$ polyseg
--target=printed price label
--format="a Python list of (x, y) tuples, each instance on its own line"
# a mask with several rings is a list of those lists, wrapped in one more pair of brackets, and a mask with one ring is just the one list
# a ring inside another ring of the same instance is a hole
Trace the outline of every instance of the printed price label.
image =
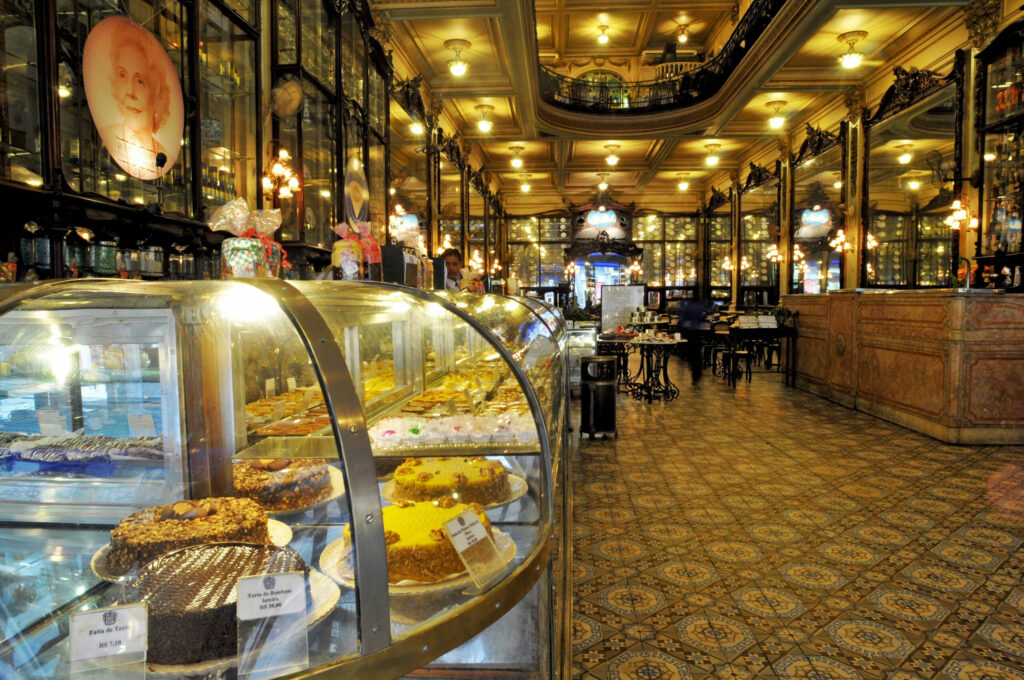
[(238, 580), (237, 616), (239, 620), (246, 621), (288, 614), (298, 614), (306, 612), (306, 580), (301, 572), (246, 577)]
[(287, 387), (288, 391), (293, 392), (297, 389), (297, 385), (295, 377), (287, 377)]
[(304, 390), (303, 393), (302, 400), (303, 410), (308, 409), (311, 405), (315, 394), (313, 390)]
[(157, 434), (154, 421), (152, 416), (147, 414), (130, 414), (127, 416), (130, 432), (133, 437), (155, 437)]
[(53, 436), (66, 434), (66, 430), (63, 418), (59, 412), (55, 410), (41, 410), (36, 412), (39, 426), (41, 434)]
[(284, 417), (285, 405), (281, 403), (276, 404), (272, 413), (272, 420), (276, 421), (281, 419)]
[(272, 378), (265, 381), (265, 398), (271, 398), (276, 396), (276, 380)]
[(133, 603), (125, 605), (73, 614), (70, 619), (70, 659), (72, 663), (116, 655), (128, 656), (145, 652), (147, 648), (147, 626), (148, 622), (147, 609), (145, 603)]
[(489, 538), (486, 530), (474, 511), (468, 510), (447, 522), (445, 526), (454, 546), (459, 553), (463, 552), (479, 541)]

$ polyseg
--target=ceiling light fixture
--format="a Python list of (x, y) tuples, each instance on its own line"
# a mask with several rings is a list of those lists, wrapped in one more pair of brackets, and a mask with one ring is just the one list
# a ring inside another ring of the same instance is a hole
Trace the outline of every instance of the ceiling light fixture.
[(705, 159), (706, 166), (717, 166), (720, 159), (716, 152), (721, 148), (720, 144), (705, 144), (705, 149), (709, 152)]
[(465, 75), (468, 69), (468, 64), (462, 59), (461, 55), (462, 51), (467, 50), (471, 47), (471, 42), (461, 39), (451, 39), (444, 42), (444, 47), (453, 51), (455, 55), (454, 59), (448, 61), (447, 66), (451, 74), (456, 77), (461, 77)]
[(619, 157), (614, 153), (620, 146), (616, 144), (608, 144), (603, 147), (610, 153), (605, 157), (606, 163), (610, 166), (615, 166), (619, 161)]
[(524, 193), (530, 192), (531, 186), (529, 182), (530, 176), (531, 175), (524, 173), (521, 175), (521, 179), (520, 190)]
[(908, 180), (908, 188), (912, 191), (917, 191), (920, 187), (920, 181), (916, 180)]
[(687, 29), (687, 25), (682, 25), (677, 29), (676, 36), (677, 42), (681, 44), (685, 44), (688, 40)]
[(422, 124), (418, 122), (413, 122), (410, 126), (410, 131), (415, 135), (420, 135), (424, 133), (424, 128)]
[(784, 100), (774, 100), (766, 103), (766, 107), (771, 111), (772, 115), (769, 119), (769, 124), (772, 129), (781, 129), (785, 123), (785, 118), (780, 113), (783, 108), (787, 106), (788, 102)]
[(843, 185), (841, 178), (841, 172), (832, 172), (835, 179), (832, 186), (836, 189), (841, 189)]
[(865, 39), (869, 34), (865, 31), (852, 31), (841, 34), (837, 38), (838, 42), (849, 45), (848, 51), (838, 57), (838, 61), (845, 69), (854, 69), (860, 65), (863, 57), (854, 47), (857, 43)]
[(689, 187), (689, 184), (687, 180), (689, 173), (682, 172), (678, 172), (676, 175), (678, 179), (677, 187), (679, 191), (687, 191)]
[(474, 108), (480, 115), (480, 119), (477, 123), (477, 127), (481, 132), (486, 133), (491, 131), (493, 124), (489, 117), (490, 113), (493, 111), (494, 107), (490, 105), (478, 105)]
[(903, 165), (907, 165), (912, 161), (913, 157), (911, 152), (913, 148), (911, 144), (902, 144), (897, 147), (898, 150), (902, 151), (902, 153), (898, 158), (898, 162)]
[(517, 145), (508, 147), (511, 152), (512, 152), (513, 156), (510, 163), (513, 168), (518, 169), (523, 166), (523, 161), (520, 157), (521, 152), (524, 151), (525, 147)]
[(600, 32), (597, 40), (599, 44), (604, 45), (609, 42), (609, 37), (606, 33), (609, 27), (606, 25), (599, 25), (598, 28)]
[(601, 182), (598, 185), (598, 189), (601, 191), (606, 191), (609, 186), (607, 182), (607, 178), (610, 173), (603, 172), (596, 174), (601, 178)]

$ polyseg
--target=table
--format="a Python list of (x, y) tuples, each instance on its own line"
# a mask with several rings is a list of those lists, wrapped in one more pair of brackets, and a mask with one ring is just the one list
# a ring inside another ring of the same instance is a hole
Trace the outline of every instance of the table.
[(649, 404), (656, 399), (660, 400), (671, 401), (679, 396), (679, 390), (671, 381), (667, 373), (668, 358), (682, 341), (674, 340), (664, 341), (642, 340), (635, 340), (631, 343), (639, 348), (641, 355), (640, 369), (637, 375), (633, 378), (630, 393), (635, 399), (646, 400)]
[(633, 379), (630, 375), (628, 366), (629, 356), (635, 348), (632, 344), (630, 339), (599, 339), (597, 343), (597, 354), (617, 356), (617, 361), (618, 391), (622, 393), (630, 393), (633, 385)]

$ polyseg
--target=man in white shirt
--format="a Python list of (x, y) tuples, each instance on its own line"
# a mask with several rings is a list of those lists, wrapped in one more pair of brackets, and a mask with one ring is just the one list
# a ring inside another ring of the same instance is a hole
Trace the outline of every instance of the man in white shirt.
[(445, 290), (457, 292), (460, 290), (459, 285), (459, 281), (461, 278), (461, 270), (463, 267), (463, 261), (462, 256), (459, 250), (454, 248), (449, 248), (442, 253), (442, 258), (444, 263), (446, 274), (444, 285)]

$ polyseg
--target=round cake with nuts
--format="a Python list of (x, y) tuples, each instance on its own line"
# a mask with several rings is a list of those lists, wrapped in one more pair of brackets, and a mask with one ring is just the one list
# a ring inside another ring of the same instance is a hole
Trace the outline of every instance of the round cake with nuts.
[(331, 485), (329, 470), (323, 459), (294, 459), (275, 458), (236, 461), (233, 465), (234, 488), (238, 494), (256, 501), (266, 511), (281, 511), (307, 507), (316, 503), (330, 495)]
[(464, 457), (438, 458), (409, 458), (394, 471), (394, 493), (397, 498), (416, 501), (431, 500), (444, 497), (449, 497), (459, 502), (486, 505), (503, 502), (510, 494), (509, 473), (500, 462), (480, 457), (468, 458)]
[(146, 563), (163, 554), (187, 546), (209, 543), (233, 541), (262, 544), (270, 544), (266, 513), (254, 501), (244, 498), (208, 498), (199, 500), (184, 500), (168, 505), (152, 507), (133, 514), (123, 520), (111, 531), (110, 548), (107, 558), (107, 569), (113, 574), (123, 574)]

